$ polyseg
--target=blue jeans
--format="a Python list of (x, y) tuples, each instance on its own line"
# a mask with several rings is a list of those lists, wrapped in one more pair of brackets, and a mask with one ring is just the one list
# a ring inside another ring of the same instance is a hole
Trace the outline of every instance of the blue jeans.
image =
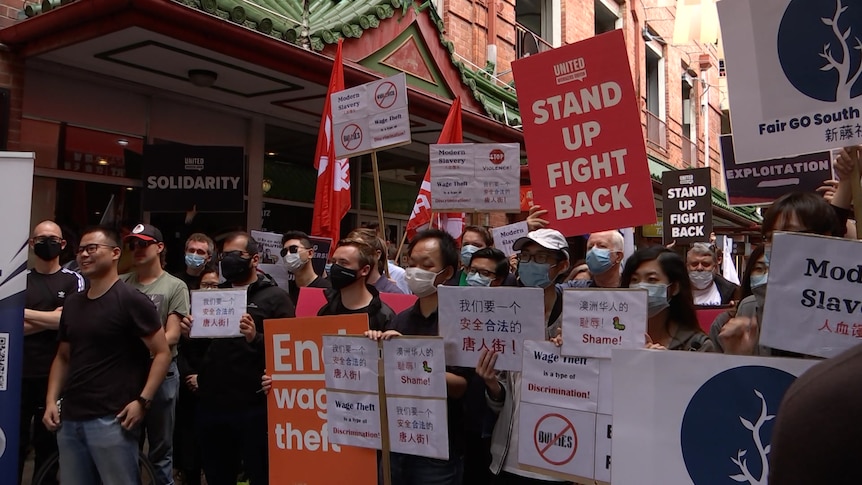
[(79, 485), (98, 485), (100, 481), (104, 485), (132, 485), (141, 483), (138, 459), (139, 453), (138, 449), (139, 429), (128, 431), (123, 428), (113, 415), (85, 421), (76, 421), (64, 420), (57, 434), (61, 482)]
[(461, 485), (463, 477), (463, 460), (461, 456), (452, 457), (448, 460), (442, 460), (418, 456), (395, 453), (390, 453), (391, 484), (396, 485)]
[(167, 375), (154, 396), (151, 406), (145, 416), (143, 426), (149, 444), (148, 459), (154, 466), (159, 485), (173, 485), (173, 437), (175, 422), (176, 402), (179, 389), (179, 374), (175, 358), (169, 366)]

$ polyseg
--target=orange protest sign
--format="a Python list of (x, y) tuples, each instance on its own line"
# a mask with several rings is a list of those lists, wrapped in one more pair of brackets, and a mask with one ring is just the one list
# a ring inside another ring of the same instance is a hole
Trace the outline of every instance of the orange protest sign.
[(265, 320), (267, 372), (272, 376), (273, 386), (267, 401), (269, 434), (269, 466), (271, 483), (288, 484), (377, 483), (376, 450), (337, 445), (329, 442), (326, 414), (326, 397), (322, 343), (324, 334), (360, 334), (368, 329), (367, 314)]

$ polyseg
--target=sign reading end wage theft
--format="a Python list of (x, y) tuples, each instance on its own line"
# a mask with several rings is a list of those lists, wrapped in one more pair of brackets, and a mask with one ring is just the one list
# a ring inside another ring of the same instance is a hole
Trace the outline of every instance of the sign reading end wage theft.
[(514, 75), (518, 88), (534, 201), (548, 210), (549, 224), (565, 234), (581, 234), (610, 229), (654, 223), (656, 217), (638, 104), (634, 90), (622, 31), (616, 31), (513, 62)]

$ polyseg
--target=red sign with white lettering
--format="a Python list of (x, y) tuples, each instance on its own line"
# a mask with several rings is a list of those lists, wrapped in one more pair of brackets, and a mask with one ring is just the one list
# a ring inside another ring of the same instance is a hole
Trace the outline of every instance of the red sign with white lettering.
[(521, 60), (512, 63), (521, 113), (534, 202), (549, 211), (546, 217), (552, 227), (570, 235), (655, 223), (656, 215), (638, 103), (633, 86), (623, 32), (614, 31)]

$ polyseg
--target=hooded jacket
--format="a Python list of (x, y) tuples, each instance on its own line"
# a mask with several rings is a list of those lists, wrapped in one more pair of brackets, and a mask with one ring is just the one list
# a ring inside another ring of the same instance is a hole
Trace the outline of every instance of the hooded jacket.
[[(374, 286), (366, 284), (366, 288), (372, 295), (372, 299), (368, 306), (364, 308), (364, 312), (368, 314), (370, 330), (385, 330), (387, 325), (395, 316), (394, 311), (380, 299), (380, 293)], [(318, 316), (324, 316), (344, 314), (344, 308), (341, 301), (341, 291), (331, 288), (323, 291), (328, 303), (318, 311)], [(349, 313), (360, 313), (359, 311)]]
[[(250, 344), (244, 337), (211, 339), (198, 369), (198, 378), (200, 405), (211, 409), (232, 410), (243, 409), (253, 406), (266, 406), (266, 396), (259, 391), (261, 387), (261, 378), (265, 370), (264, 319), (295, 317), (295, 308), (286, 291), (278, 287), (270, 281), (259, 276), (247, 289), (247, 311), (255, 322), (256, 335)], [(230, 284), (223, 284), (222, 288), (230, 288)]]

